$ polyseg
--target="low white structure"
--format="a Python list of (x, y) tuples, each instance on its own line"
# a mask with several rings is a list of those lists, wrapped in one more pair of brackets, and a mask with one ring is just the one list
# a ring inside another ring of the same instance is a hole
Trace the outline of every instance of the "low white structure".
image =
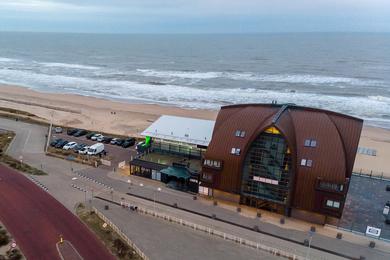
[(153, 138), (157, 138), (167, 140), (185, 143), (206, 146), (210, 143), (215, 122), (215, 121), (174, 116), (163, 115), (145, 130), (140, 134), (143, 136), (149, 136)]

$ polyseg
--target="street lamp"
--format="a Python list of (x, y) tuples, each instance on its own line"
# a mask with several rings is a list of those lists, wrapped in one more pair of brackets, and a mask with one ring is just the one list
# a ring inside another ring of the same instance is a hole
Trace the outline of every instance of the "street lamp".
[(156, 192), (161, 192), (162, 190), (159, 186), (155, 192), (154, 190), (153, 197), (153, 202), (154, 212), (155, 210), (155, 202)]
[(112, 189), (110, 190), (111, 198), (112, 202), (114, 202), (114, 200), (113, 196), (114, 190)]
[(129, 188), (130, 190), (130, 187), (132, 184), (131, 180), (129, 179), (128, 178), (127, 182), (129, 185), (128, 189)]

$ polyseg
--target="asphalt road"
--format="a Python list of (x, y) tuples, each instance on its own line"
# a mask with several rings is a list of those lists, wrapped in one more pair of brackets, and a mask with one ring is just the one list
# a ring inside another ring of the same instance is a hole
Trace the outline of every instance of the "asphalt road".
[(61, 235), (74, 246), (80, 255), (85, 259), (115, 259), (89, 229), (75, 216), (56, 200), (21, 174), (0, 164), (0, 218), (15, 239), (27, 259), (32, 259), (51, 260), (60, 259), (56, 246)]

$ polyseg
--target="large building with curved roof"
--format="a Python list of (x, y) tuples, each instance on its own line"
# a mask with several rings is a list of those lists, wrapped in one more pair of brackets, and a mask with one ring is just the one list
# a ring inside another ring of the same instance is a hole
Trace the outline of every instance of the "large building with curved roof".
[(199, 189), (200, 193), (237, 202), (257, 208), (263, 208), (290, 216), (294, 216), (312, 221), (324, 223), (327, 217), (331, 218), (340, 218), (342, 213), (357, 150), (363, 123), (361, 119), (325, 110), (303, 107), (290, 104), (246, 104), (226, 106), (222, 107), (217, 117), (211, 140), (204, 155)]

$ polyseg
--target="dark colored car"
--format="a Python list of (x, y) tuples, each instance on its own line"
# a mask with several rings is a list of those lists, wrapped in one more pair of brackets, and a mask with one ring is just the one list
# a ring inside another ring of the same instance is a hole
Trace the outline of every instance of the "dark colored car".
[(102, 141), (102, 142), (107, 144), (111, 142), (113, 138), (111, 137), (105, 136)]
[(77, 152), (82, 149), (86, 146), (88, 145), (86, 144), (85, 144), (81, 143), (83, 144), (79, 144), (72, 149), (76, 152)]
[(87, 134), (87, 131), (82, 129), (79, 129), (75, 134), (74, 132), (73, 136), (78, 137), (82, 136)]
[(68, 129), (67, 130), (67, 135), (74, 135), (79, 129), (70, 128)]
[(122, 145), (123, 148), (127, 148), (132, 146), (135, 145), (136, 141), (135, 138), (129, 138), (125, 139), (125, 140)]
[(97, 133), (93, 132), (89, 132), (86, 136), (87, 139), (92, 139), (90, 138), (96, 134)]
[(63, 148), (63, 146), (64, 146), (69, 142), (65, 140), (62, 140), (58, 142), (55, 146), (55, 148)]
[(60, 141), (64, 141), (61, 139), (55, 139), (50, 142), (50, 146), (55, 147)]
[(122, 146), (122, 144), (126, 141), (123, 139), (117, 139), (115, 143), (116, 145), (121, 146)]

